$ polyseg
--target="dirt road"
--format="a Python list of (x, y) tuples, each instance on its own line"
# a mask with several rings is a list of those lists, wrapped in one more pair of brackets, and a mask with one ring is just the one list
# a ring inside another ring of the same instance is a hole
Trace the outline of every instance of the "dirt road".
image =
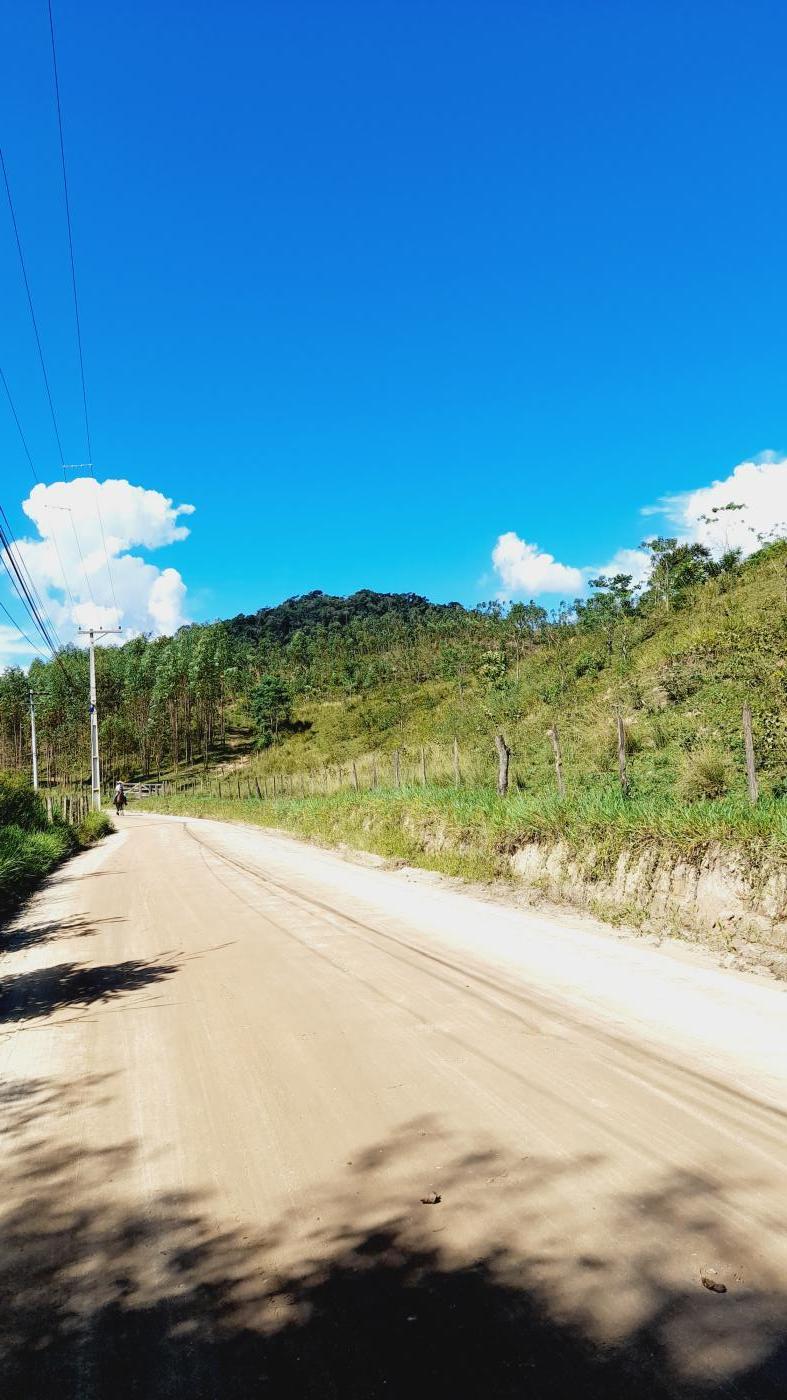
[(787, 1243), (784, 1230), (787, 1157), (787, 989), (558, 919), (472, 899), (435, 880), (367, 867), (257, 831), (129, 813), (119, 834), (66, 866), (3, 937), (0, 1060), (4, 1136), (0, 1236), (0, 1390), (5, 1398), (214, 1397), (574, 1397), (578, 1400), (784, 1395), (787, 1382)]

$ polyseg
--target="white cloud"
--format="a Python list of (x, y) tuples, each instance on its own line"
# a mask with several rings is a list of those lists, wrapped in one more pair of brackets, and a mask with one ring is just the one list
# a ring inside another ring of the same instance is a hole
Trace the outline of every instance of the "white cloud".
[[(658, 503), (642, 508), (643, 516), (662, 516), (681, 542), (702, 542), (716, 555), (729, 548), (740, 548), (746, 556), (758, 549), (764, 539), (787, 534), (787, 459), (768, 452), (756, 460), (741, 462), (727, 477), (687, 492), (663, 497)], [(622, 573), (631, 575), (635, 586), (645, 582), (649, 569), (649, 555), (641, 548), (621, 547), (605, 565), (575, 566), (557, 562), (553, 556), (510, 531), (500, 535), (492, 552), (492, 562), (503, 589), (500, 596), (554, 594), (571, 597), (584, 591), (592, 577)], [(731, 503), (743, 509), (730, 511), (723, 509)]]
[[(98, 482), (91, 478), (36, 485), (21, 507), (36, 529), (37, 537), (19, 539), (19, 549), (63, 641), (77, 640), (78, 626), (123, 626), (118, 643), (140, 633), (170, 634), (185, 622), (186, 587), (179, 572), (171, 567), (161, 569), (130, 550), (160, 548), (185, 539), (190, 531), (179, 519), (194, 512), (193, 505), (176, 505), (161, 493), (116, 478)], [(15, 650), (0, 631), (0, 656)]]
[(8, 666), (27, 665), (33, 658), (35, 654), (34, 650), (28, 643), (12, 626), (5, 624), (0, 624), (0, 672)]
[(540, 550), (538, 546), (521, 539), (514, 531), (509, 531), (498, 538), (492, 553), (492, 561), (497, 574), (505, 588), (512, 593), (530, 594), (534, 596), (545, 593), (576, 593), (582, 589), (584, 582), (583, 574), (579, 569), (559, 562), (550, 554)]
[(620, 574), (630, 575), (634, 586), (638, 586), (644, 582), (648, 573), (650, 561), (650, 555), (645, 551), (640, 549), (620, 548), (606, 564), (596, 567), (583, 569), (583, 573), (588, 580), (602, 575), (610, 577)]
[[(741, 462), (730, 475), (707, 486), (664, 498), (656, 506), (646, 508), (646, 514), (663, 514), (682, 540), (702, 542), (716, 554), (723, 549), (739, 547), (748, 555), (761, 545), (758, 536), (769, 537), (773, 531), (782, 532), (787, 521), (787, 460), (765, 453), (759, 460)], [(723, 511), (729, 503), (744, 506), (740, 511)]]

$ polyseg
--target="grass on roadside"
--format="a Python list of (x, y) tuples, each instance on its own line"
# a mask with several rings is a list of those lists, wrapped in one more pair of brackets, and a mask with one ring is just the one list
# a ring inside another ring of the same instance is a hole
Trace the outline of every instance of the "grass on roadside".
[(519, 793), (502, 798), (487, 790), (414, 787), (283, 799), (222, 799), (200, 794), (149, 798), (138, 805), (149, 810), (240, 821), (281, 829), (330, 845), (343, 844), (470, 879), (499, 878), (510, 873), (508, 857), (517, 847), (530, 841), (565, 843), (575, 854), (592, 859), (597, 869), (610, 867), (621, 851), (654, 845), (678, 858), (697, 859), (711, 842), (732, 845), (756, 863), (766, 852), (787, 851), (787, 801), (765, 797), (755, 808), (738, 796), (682, 804), (665, 795), (626, 799), (618, 792), (600, 787), (568, 799)]
[(62, 860), (76, 849), (75, 835), (67, 826), (53, 826), (47, 830), (27, 831), (15, 825), (0, 826), (0, 913), (6, 914), (25, 898), (46, 875)]
[(86, 848), (114, 829), (110, 820), (103, 812), (91, 812), (75, 828), (63, 822), (48, 823), (45, 806), (39, 794), (19, 775), (0, 774), (0, 915), (7, 915), (65, 858), (82, 848)]

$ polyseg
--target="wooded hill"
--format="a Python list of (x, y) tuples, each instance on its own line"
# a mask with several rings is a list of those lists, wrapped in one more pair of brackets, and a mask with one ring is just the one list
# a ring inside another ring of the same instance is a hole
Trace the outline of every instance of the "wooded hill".
[(308, 635), (323, 629), (337, 629), (358, 620), (363, 622), (392, 615), (409, 620), (441, 616), (453, 611), (461, 614), (464, 610), (459, 603), (434, 604), (416, 593), (393, 594), (361, 590), (346, 597), (327, 595), (319, 590), (291, 598), (274, 607), (260, 609), (252, 615), (240, 614), (226, 623), (231, 638), (256, 644), (266, 639), (285, 646), (298, 631)]
[[(555, 787), (548, 728), (558, 725), (569, 787), (616, 781), (616, 715), (623, 715), (633, 790), (712, 798), (744, 787), (741, 735), (741, 706), (753, 707), (756, 758), (764, 793), (782, 794), (787, 772), (787, 543), (770, 543), (744, 562), (734, 553), (716, 561), (701, 546), (654, 540), (651, 577), (640, 593), (626, 576), (597, 579), (591, 596), (548, 614), (535, 603), (483, 604), (476, 608), (432, 604), (417, 595), (359, 593), (343, 600), (315, 592), (231, 621), (183, 628), (174, 638), (138, 639), (97, 653), (98, 699), (105, 778), (184, 773), (244, 754), (253, 773), (312, 773), (374, 755), (379, 782), (390, 781), (392, 753), (400, 752), (404, 780), (416, 777), (423, 747), (432, 779), (450, 781), (450, 751), (456, 738), (466, 783), (494, 782), (493, 734), (503, 731), (513, 751), (513, 786), (535, 791)], [(56, 663), (33, 663), (28, 678), (36, 691), (41, 775), (46, 782), (88, 781), (87, 657), (71, 648)], [(13, 668), (0, 676), (0, 767), (28, 767), (27, 675)]]

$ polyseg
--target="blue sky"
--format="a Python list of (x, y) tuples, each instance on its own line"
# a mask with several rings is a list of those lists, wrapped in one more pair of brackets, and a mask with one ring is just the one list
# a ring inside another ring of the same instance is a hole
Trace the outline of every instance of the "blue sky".
[[(309, 0), (189, 0), (54, 0), (96, 471), (195, 505), (186, 540), (128, 536), (141, 559), (183, 574), (188, 617), (226, 616), (308, 590), (398, 589), (472, 602), (502, 587), (490, 560), (498, 536), (512, 534), (578, 570), (600, 564), (643, 538), (642, 506), (728, 477), (737, 463), (787, 446), (782, 328), (787, 310), (783, 74), (787, 13), (780, 3), (485, 0)], [(68, 460), (85, 460), (44, 0), (4, 9), (0, 127)], [(0, 354), (42, 480), (60, 476), (6, 209), (0, 210)], [(32, 483), (11, 421), (0, 401), (1, 499), (19, 534), (36, 535), (19, 508)]]

